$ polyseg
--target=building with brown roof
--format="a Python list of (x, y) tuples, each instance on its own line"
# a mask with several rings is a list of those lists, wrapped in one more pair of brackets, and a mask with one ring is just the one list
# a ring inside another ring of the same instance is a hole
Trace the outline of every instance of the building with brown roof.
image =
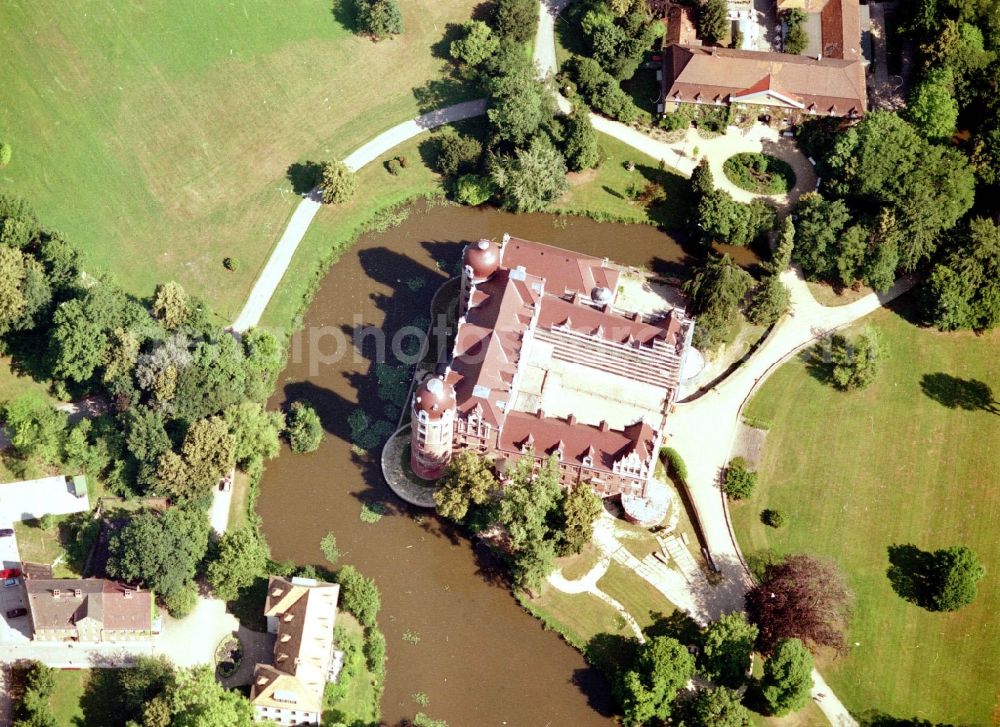
[(418, 384), (411, 405), (411, 467), (421, 478), (439, 478), (455, 452), (468, 449), (489, 457), (501, 474), (529, 453), (539, 463), (553, 455), (558, 459), (562, 484), (568, 488), (587, 481), (605, 498), (626, 493), (643, 497), (653, 475), (666, 415), (677, 393), (684, 356), (690, 344), (694, 323), (680, 308), (671, 307), (653, 314), (622, 310), (615, 303), (623, 270), (609, 261), (505, 235), (501, 244), (483, 239), (466, 247), (459, 304), (459, 322), (450, 359), (444, 369)]
[(33, 630), (33, 640), (40, 641), (114, 642), (150, 638), (154, 633), (152, 593), (104, 579), (41, 579), (27, 578), (24, 582), (28, 598)]
[(678, 41), (670, 43), (664, 50), (661, 77), (662, 85), (660, 111), (668, 111), (682, 103), (719, 105), (733, 104), (739, 107), (765, 106), (791, 113), (854, 118), (863, 115), (867, 109), (866, 64), (861, 51), (861, 16), (858, 0), (803, 0), (797, 7), (819, 13), (822, 51), (814, 56), (708, 47)]
[(282, 725), (319, 724), (321, 720), (325, 685), (334, 679), (334, 631), (340, 585), (319, 582), (312, 579), (270, 576), (265, 609), (268, 632), (276, 635), (273, 664), (259, 663), (255, 665), (250, 698), (257, 720), (269, 720)]

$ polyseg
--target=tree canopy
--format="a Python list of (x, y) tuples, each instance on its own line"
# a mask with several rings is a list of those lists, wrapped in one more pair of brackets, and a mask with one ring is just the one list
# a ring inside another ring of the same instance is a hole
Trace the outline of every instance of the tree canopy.
[(142, 511), (132, 516), (124, 526), (109, 538), (107, 571), (110, 576), (132, 583), (138, 583), (165, 597), (178, 594), (193, 580), (198, 563), (204, 558), (208, 542), (209, 524), (205, 511), (173, 507), (163, 512)]
[(750, 666), (750, 659), (754, 649), (759, 629), (753, 624), (748, 622), (742, 611), (723, 615), (718, 621), (710, 624), (704, 631), (700, 666), (703, 672), (716, 683), (730, 687), (737, 688), (745, 683)]
[(745, 298), (753, 285), (753, 279), (747, 272), (735, 264), (728, 255), (718, 256), (710, 254), (705, 261), (696, 267), (692, 276), (682, 286), (683, 290), (691, 299), (690, 312), (698, 317), (694, 337), (694, 345), (699, 348), (711, 349), (732, 339), (739, 325), (741, 309)]
[(695, 659), (677, 639), (664, 636), (655, 636), (639, 646), (634, 665), (619, 675), (613, 688), (623, 709), (625, 725), (640, 725), (655, 719), (663, 720), (671, 715), (674, 700), (678, 692), (693, 676), (695, 669)]
[(757, 644), (759, 650), (766, 654), (771, 654), (782, 639), (797, 638), (814, 648), (825, 645), (840, 650), (844, 645), (844, 633), (849, 619), (853, 595), (841, 573), (832, 562), (807, 555), (797, 554), (768, 566), (760, 583), (750, 590), (746, 597), (746, 608), (748, 620), (759, 628)]
[(812, 676), (813, 664), (812, 655), (798, 638), (781, 639), (776, 645), (773, 652), (764, 665), (764, 674), (761, 684), (761, 696), (771, 715), (781, 716), (803, 708), (809, 701), (813, 680)]

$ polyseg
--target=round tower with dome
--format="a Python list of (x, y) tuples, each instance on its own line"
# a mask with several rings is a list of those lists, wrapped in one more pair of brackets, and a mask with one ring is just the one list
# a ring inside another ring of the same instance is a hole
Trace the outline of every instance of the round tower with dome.
[(501, 263), (501, 248), (494, 242), (487, 239), (481, 239), (476, 242), (468, 244), (463, 251), (463, 264), (461, 280), (460, 314), (464, 314), (471, 286), (484, 282), (490, 278), (498, 269)]
[(454, 387), (441, 376), (429, 376), (415, 390), (411, 405), (411, 451), (410, 464), (414, 473), (423, 479), (432, 480), (440, 478), (451, 459), (456, 408), (456, 395)]

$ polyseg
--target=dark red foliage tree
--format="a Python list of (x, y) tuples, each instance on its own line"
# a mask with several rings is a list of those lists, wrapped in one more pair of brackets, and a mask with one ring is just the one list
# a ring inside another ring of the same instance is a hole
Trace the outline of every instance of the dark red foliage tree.
[(798, 638), (814, 651), (820, 646), (828, 646), (841, 651), (844, 647), (844, 635), (849, 619), (853, 595), (839, 569), (830, 561), (806, 555), (791, 555), (782, 562), (768, 566), (761, 583), (753, 588), (746, 596), (747, 618), (759, 628), (757, 647), (763, 654), (770, 654), (779, 640), (787, 638)]

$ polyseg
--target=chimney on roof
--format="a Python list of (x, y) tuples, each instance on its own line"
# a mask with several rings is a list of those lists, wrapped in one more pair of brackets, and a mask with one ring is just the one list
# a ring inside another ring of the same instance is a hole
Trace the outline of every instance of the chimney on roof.
[(599, 430), (602, 432), (607, 432), (610, 430), (610, 426), (606, 420), (601, 420), (600, 424), (599, 425)]
[(258, 686), (262, 686), (266, 685), (268, 681), (266, 677), (262, 675), (257, 678), (257, 684)]
[(131, 599), (133, 596), (133, 591), (130, 589), (126, 588), (123, 592), (123, 597), (126, 599)]
[(540, 407), (536, 410), (536, 415), (538, 419), (541, 419), (545, 418), (545, 414), (542, 408)]
[(271, 591), (271, 595), (274, 599), (282, 595), (282, 589), (279, 587), (274, 587)]
[(283, 621), (287, 623), (292, 621), (294, 617), (294, 614), (290, 612), (286, 612), (284, 615)]
[(74, 588), (73, 593), (74, 593), (74, 597), (78, 598), (82, 597), (82, 590), (78, 588)]
[(291, 640), (291, 635), (287, 633), (281, 635), (280, 641), (283, 643), (287, 642)]
[(52, 592), (54, 600), (55, 599), (59, 599), (61, 595), (61, 590), (58, 588), (54, 588)]
[(575, 425), (577, 423), (577, 419), (575, 415), (571, 413), (567, 418), (567, 424), (571, 426)]

